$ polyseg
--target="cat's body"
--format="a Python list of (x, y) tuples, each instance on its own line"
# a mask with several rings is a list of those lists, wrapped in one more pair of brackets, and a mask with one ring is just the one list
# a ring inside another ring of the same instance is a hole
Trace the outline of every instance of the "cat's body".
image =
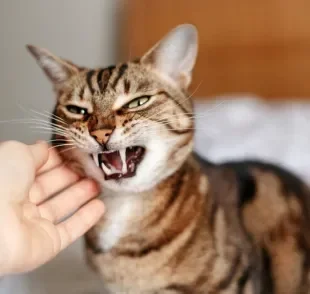
[(192, 153), (194, 121), (192, 105), (186, 90), (190, 82), (197, 51), (197, 38), (195, 28), (187, 25), (178, 27), (139, 60), (103, 69), (92, 70), (78, 67), (42, 49), (30, 47), (31, 51), (54, 84), (58, 100), (53, 117), (54, 139), (76, 147), (66, 153), (66, 145), (60, 146), (62, 156), (71, 163), (72, 168), (97, 180), (103, 187), (102, 197), (106, 206), (106, 212), (103, 218), (86, 236), (87, 261), (101, 276), (109, 293), (153, 294), (158, 293), (204, 293), (251, 294), (274, 293), (279, 294), (310, 293), (308, 278), (309, 272), (309, 190), (300, 180), (282, 169), (266, 164), (251, 162), (216, 165), (204, 162)]
[(309, 204), (310, 195), (306, 186), (294, 176), (279, 168), (268, 164), (252, 162), (229, 163), (221, 165), (201, 164), (206, 167), (203, 171), (195, 160), (191, 157), (178, 172), (169, 178), (154, 191), (139, 195), (131, 195), (124, 201), (117, 199), (106, 200), (107, 213), (104, 219), (86, 235), (87, 256), (91, 266), (99, 272), (111, 293), (242, 293), (247, 294), (266, 293), (309, 293), (309, 259), (307, 255), (310, 234), (308, 226)]

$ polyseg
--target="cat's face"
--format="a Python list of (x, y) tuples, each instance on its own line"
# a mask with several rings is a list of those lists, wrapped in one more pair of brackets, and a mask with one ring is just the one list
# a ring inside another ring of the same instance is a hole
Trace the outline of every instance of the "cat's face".
[(196, 30), (190, 24), (177, 27), (137, 62), (130, 62), (107, 68), (93, 70), (81, 68), (55, 56), (43, 49), (31, 46), (29, 48), (53, 83), (57, 94), (57, 103), (52, 121), (54, 128), (54, 137), (69, 145), (61, 146), (61, 154), (64, 158), (72, 160), (81, 167), (84, 172), (98, 181), (104, 186), (113, 190), (130, 191), (143, 191), (151, 188), (178, 169), (186, 159), (192, 150), (193, 140), (193, 134), (192, 103), (185, 92), (191, 80), (191, 72), (195, 61), (197, 50), (197, 37)]

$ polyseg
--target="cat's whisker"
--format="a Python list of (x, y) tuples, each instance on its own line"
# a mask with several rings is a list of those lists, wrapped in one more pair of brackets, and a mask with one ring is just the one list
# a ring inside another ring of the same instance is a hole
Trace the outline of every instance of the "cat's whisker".
[(40, 126), (40, 125), (48, 127), (56, 127), (65, 131), (69, 130), (68, 129), (58, 125), (45, 121), (39, 119), (35, 119), (31, 118), (33, 119), (16, 119), (4, 121), (0, 121), (0, 123), (13, 123), (32, 124)]
[(41, 113), (32, 109), (30, 109), (30, 111), (38, 115), (48, 118), (50, 121), (51, 117), (52, 117), (52, 118), (60, 123), (68, 125), (67, 124), (64, 120), (63, 120), (57, 116), (51, 113), (45, 114), (46, 113)]
[[(183, 115), (187, 115), (189, 119), (196, 118), (204, 118), (210, 115), (212, 115), (214, 110), (215, 110), (224, 103), (227, 101), (222, 101), (210, 109), (203, 113), (199, 113), (192, 111), (194, 112), (183, 112), (179, 114), (175, 114), (171, 115), (172, 114), (167, 114), (168, 118), (181, 116)], [(166, 109), (164, 109), (160, 112), (158, 112), (148, 117), (145, 118), (150, 119), (159, 115), (166, 111)]]
[[(180, 101), (181, 103), (186, 101), (193, 97), (193, 96), (197, 91), (201, 85), (203, 81), (201, 81), (197, 86), (193, 92), (188, 96), (181, 100)], [(152, 115), (146, 118), (150, 119), (154, 117), (155, 116), (157, 116), (162, 113), (166, 111), (166, 110), (164, 107), (163, 110)], [(194, 114), (194, 112), (189, 112), (191, 113), (181, 113), (184, 114)], [(167, 100), (163, 103), (166, 103), (170, 101), (171, 100)]]
[(74, 147), (63, 149), (65, 150), (58, 151), (59, 153), (63, 153), (69, 151), (70, 150), (77, 149), (77, 148), (75, 145)]
[(64, 138), (62, 139), (53, 139), (45, 141), (48, 143), (52, 143), (53, 144), (55, 142), (65, 142), (63, 141), (68, 142), (74, 143), (74, 141), (70, 139)]
[(0, 123), (24, 123), (22, 124), (27, 123), (33, 123), (33, 119), (29, 119), (28, 117), (28, 119), (24, 118), (25, 119), (18, 119), (4, 120), (0, 121)]
[(70, 129), (57, 124), (45, 122), (45, 121), (36, 120), (32, 119), (34, 120), (29, 121), (29, 123), (32, 123), (38, 126), (43, 126), (53, 128), (62, 129), (64, 131), (70, 131)]
[(36, 133), (43, 134), (47, 134), (51, 136), (52, 135), (56, 135), (61, 137), (62, 138), (66, 138), (71, 137), (67, 134), (53, 131), (44, 130), (38, 129), (40, 130), (31, 130), (34, 131)]
[(45, 120), (35, 119), (31, 119), (30, 121), (34, 123), (38, 123), (39, 125), (39, 123), (43, 124), (47, 126), (52, 126), (63, 129), (64, 130), (68, 130), (68, 127), (67, 127), (60, 125), (50, 122), (44, 121)]
[(52, 132), (57, 129), (57, 130), (62, 131), (62, 132), (68, 134), (66, 133), (70, 132), (69, 130), (60, 126), (43, 121), (35, 119), (14, 119), (12, 120), (0, 121), (0, 123), (8, 123), (27, 124), (34, 125), (29, 128), (35, 129), (36, 128), (40, 129), (39, 128), (43, 129), (48, 130), (51, 132)]
[(81, 145), (85, 144), (84, 143), (84, 142), (74, 137), (72, 137), (73, 141), (78, 144)]
[(203, 118), (207, 117), (214, 114), (213, 111), (219, 106), (221, 105), (218, 105), (217, 107), (213, 109), (208, 111), (209, 112), (201, 113), (202, 114), (198, 113), (184, 113), (184, 112), (179, 114), (169, 115), (166, 116), (168, 117), (164, 119), (167, 120), (174, 117), (180, 117), (186, 115), (186, 117), (190, 119)]
[(34, 125), (36, 126), (32, 126), (29, 128), (36, 129), (40, 129), (44, 130), (57, 131), (58, 133), (69, 134), (70, 134), (70, 132), (66, 130), (59, 129), (55, 127), (44, 126)]
[[(32, 109), (30, 109), (28, 110), (19, 103), (17, 103), (17, 106), (23, 111), (31, 115), (32, 117), (31, 113), (34, 113), (38, 115), (43, 116), (49, 119), (50, 121), (51, 116), (56, 117), (58, 121), (62, 123), (67, 124), (65, 121), (56, 115), (52, 113), (45, 110), (46, 113), (47, 111), (47, 114), (45, 114), (36, 110)], [(34, 118), (37, 118), (35, 115)]]
[[(217, 131), (211, 128), (210, 129), (207, 127), (199, 127), (193, 126), (195, 127), (179, 128), (167, 128), (165, 125), (165, 129), (168, 131), (177, 131), (175, 130), (182, 131), (188, 131), (192, 130), (195, 131), (195, 130), (199, 131), (199, 130), (203, 131), (205, 135), (211, 136), (211, 134), (208, 134), (208, 132), (212, 132), (213, 134)], [(157, 135), (162, 131), (158, 129), (158, 126), (141, 126), (140, 129), (140, 131), (142, 131), (139, 135), (139, 137), (140, 137), (146, 133), (149, 135)], [(144, 130), (145, 128), (145, 132), (143, 132), (143, 128)]]
[[(198, 114), (196, 114), (192, 112), (188, 112), (188, 113), (183, 112), (179, 114), (167, 114), (167, 117), (155, 121), (167, 120), (166, 121), (170, 119), (171, 118), (175, 118), (176, 120), (179, 116), (180, 118), (185, 115), (186, 115), (186, 118), (191, 119), (202, 118), (210, 115), (210, 113)], [(156, 113), (154, 116), (154, 117), (159, 115), (159, 113)], [(148, 119), (151, 119), (153, 116), (149, 117), (145, 117)]]
[[(151, 119), (165, 112), (166, 111), (167, 111), (164, 106), (163, 109), (161, 111), (157, 112), (156, 112), (153, 114), (149, 116), (145, 116), (146, 119)], [(171, 102), (170, 100), (166, 100), (165, 102), (160, 105), (162, 106), (164, 104)]]
[(202, 85), (203, 81), (201, 80), (197, 86), (191, 94), (187, 97), (182, 100), (180, 100), (181, 103), (186, 101), (192, 98), (195, 93), (197, 92), (201, 85)]
[(76, 147), (74, 144), (70, 143), (63, 143), (65, 144), (60, 144), (49, 147), (49, 150), (56, 148), (59, 148), (65, 146), (72, 146)]
[[(150, 116), (146, 117), (146, 118), (150, 119), (161, 114), (166, 111), (167, 111), (164, 107), (161, 111), (157, 112)], [(186, 100), (191, 98), (191, 96), (189, 96), (187, 97), (182, 100), (181, 101), (181, 102), (186, 101)], [(192, 96), (197, 90), (201, 83), (200, 83), (193, 93), (192, 92)], [(163, 104), (171, 102), (170, 100), (166, 100)], [(195, 114), (192, 112), (188, 113), (182, 113), (185, 114)]]
[(70, 135), (71, 133), (70, 131), (61, 129), (56, 127), (44, 126), (34, 125), (36, 126), (32, 126), (29, 128), (35, 129), (50, 130), (51, 132), (55, 132), (57, 131), (59, 133), (66, 134)]
[[(171, 119), (171, 117), (167, 118), (164, 118), (156, 121), (156, 122), (164, 125), (168, 124), (172, 124), (180, 122), (180, 120), (183, 120), (183, 118), (179, 118), (176, 116)], [(198, 119), (205, 117), (207, 117), (207, 115), (203, 115), (205, 116), (197, 116), (187, 117), (187, 119), (188, 119), (193, 123)]]
[[(50, 124), (59, 127), (64, 127), (62, 126), (61, 125), (65, 125), (68, 126), (68, 124), (61, 118), (56, 115), (45, 110), (47, 113), (47, 114), (31, 109), (28, 110), (19, 103), (17, 103), (18, 107), (22, 109), (22, 111), (26, 112), (26, 113), (30, 114), (31, 118), (29, 119), (25, 119), (25, 120), (34, 122), (38, 122), (46, 124)], [(51, 117), (53, 117), (56, 121), (60, 123), (60, 126), (50, 121)], [(44, 120), (39, 117), (32, 115), (32, 113), (36, 114), (40, 116), (46, 117), (49, 120)]]
[(43, 112), (45, 113), (49, 116), (51, 116), (57, 120), (66, 124), (67, 125), (68, 125), (65, 121), (65, 120), (53, 113), (46, 110)]

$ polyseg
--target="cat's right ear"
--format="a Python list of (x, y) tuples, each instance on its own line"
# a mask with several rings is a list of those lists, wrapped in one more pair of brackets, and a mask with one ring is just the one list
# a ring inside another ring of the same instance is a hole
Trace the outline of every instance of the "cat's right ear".
[(141, 58), (141, 63), (145, 65), (149, 66), (155, 70), (165, 78), (166, 78), (181, 88), (186, 89), (190, 84), (192, 76), (192, 71), (196, 61), (198, 46), (198, 35), (196, 27), (190, 24), (184, 24), (177, 27), (170, 32)]
[(79, 72), (79, 68), (73, 64), (66, 61), (54, 55), (45, 49), (30, 45), (25, 46), (35, 58), (40, 66), (44, 71), (50, 80), (56, 85), (60, 85), (64, 83), (73, 75)]

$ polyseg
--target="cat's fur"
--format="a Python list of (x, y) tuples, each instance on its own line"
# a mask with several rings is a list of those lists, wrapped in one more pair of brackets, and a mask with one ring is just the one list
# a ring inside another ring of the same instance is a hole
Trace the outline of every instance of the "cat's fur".
[[(194, 121), (192, 104), (186, 91), (189, 85), (197, 51), (197, 36), (195, 28), (190, 25), (184, 25), (176, 28), (139, 60), (101, 69), (93, 70), (79, 67), (53, 55), (45, 50), (32, 46), (28, 47), (54, 84), (57, 100), (53, 120), (55, 128), (54, 139), (74, 140), (76, 148), (66, 152), (66, 145), (62, 147), (61, 155), (72, 163), (74, 168), (96, 179), (103, 187), (103, 197), (106, 207), (106, 213), (102, 219), (86, 236), (87, 259), (91, 265), (101, 276), (108, 291), (112, 293), (172, 293), (239, 293), (275, 293), (279, 294), (310, 293), (309, 280), (309, 191), (305, 184), (288, 172), (272, 165), (254, 162), (231, 163), (213, 165), (192, 154)], [(134, 145), (144, 146), (146, 152), (133, 177), (116, 180), (105, 180), (102, 172), (88, 154), (102, 152), (103, 148), (116, 150)], [(153, 97), (147, 103), (132, 110), (122, 107), (134, 98), (146, 95)], [(87, 115), (71, 114), (66, 107), (69, 103), (82, 107), (89, 111)]]

